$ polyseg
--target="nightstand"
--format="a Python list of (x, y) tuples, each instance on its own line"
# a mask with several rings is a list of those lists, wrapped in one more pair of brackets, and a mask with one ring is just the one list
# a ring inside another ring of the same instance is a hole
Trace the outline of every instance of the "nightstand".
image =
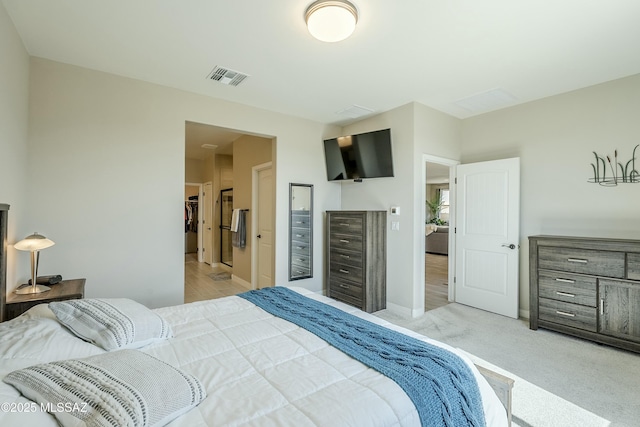
[(38, 304), (75, 299), (82, 299), (84, 295), (85, 278), (80, 279), (64, 280), (57, 284), (50, 286), (52, 290), (37, 294), (30, 294), (20, 295), (12, 293), (7, 297), (5, 309), (5, 317), (4, 321), (12, 319), (20, 315), (32, 307)]

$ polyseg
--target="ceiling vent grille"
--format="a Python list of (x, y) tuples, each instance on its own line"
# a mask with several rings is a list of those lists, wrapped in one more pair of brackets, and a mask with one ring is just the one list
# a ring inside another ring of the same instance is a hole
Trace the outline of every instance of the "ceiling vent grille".
[(206, 78), (217, 81), (223, 84), (233, 86), (237, 86), (243, 82), (248, 77), (248, 75), (228, 68), (216, 66)]
[(500, 88), (496, 88), (456, 101), (455, 104), (473, 113), (479, 113), (506, 107), (507, 106), (512, 105), (517, 101), (516, 97), (505, 90)]
[(374, 112), (374, 110), (364, 107), (356, 105), (351, 106), (336, 112), (334, 113), (338, 115), (343, 115), (352, 118), (357, 118), (365, 116), (370, 114)]

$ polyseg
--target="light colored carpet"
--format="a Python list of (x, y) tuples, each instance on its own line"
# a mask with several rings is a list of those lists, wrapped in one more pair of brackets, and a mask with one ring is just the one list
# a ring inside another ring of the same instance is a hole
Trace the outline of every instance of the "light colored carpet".
[(514, 424), (521, 427), (569, 427), (640, 426), (640, 355), (541, 329), (535, 331), (529, 330), (527, 320), (511, 319), (459, 304), (454, 303), (428, 312), (418, 319), (407, 319), (385, 310), (374, 314), (391, 322), (461, 349), (475, 357), (478, 364), (486, 366), (515, 379), (513, 398)]

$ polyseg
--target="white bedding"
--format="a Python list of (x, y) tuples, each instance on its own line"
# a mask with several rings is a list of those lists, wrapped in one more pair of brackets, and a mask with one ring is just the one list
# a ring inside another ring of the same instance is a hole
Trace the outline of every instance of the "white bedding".
[[(173, 426), (220, 426), (225, 425), (286, 426), (324, 426), (420, 425), (418, 414), (410, 399), (396, 383), (332, 347), (306, 330), (269, 314), (240, 297), (229, 297), (154, 310), (170, 323), (174, 335), (172, 339), (146, 347), (142, 350), (193, 375), (203, 383), (208, 395), (200, 405), (168, 425)], [(59, 324), (46, 306), (38, 306), (18, 318), (0, 325), (0, 378), (14, 370), (35, 364), (102, 353), (102, 349), (77, 338)], [(299, 288), (293, 288), (298, 292), (390, 328), (441, 346), (460, 355), (472, 368), (480, 387), (488, 426), (499, 427), (508, 425), (505, 410), (489, 385), (466, 357), (452, 348), (391, 324), (354, 308)], [(19, 413), (0, 410), (0, 426), (56, 426), (55, 418), (45, 412)], [(19, 409), (19, 403), (29, 403), (12, 387), (0, 381), (0, 402)]]

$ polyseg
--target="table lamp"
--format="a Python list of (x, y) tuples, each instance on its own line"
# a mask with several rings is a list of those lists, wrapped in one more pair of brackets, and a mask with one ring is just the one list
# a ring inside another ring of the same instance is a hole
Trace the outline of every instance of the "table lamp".
[(35, 233), (16, 243), (15, 242), (14, 248), (18, 250), (27, 251), (31, 253), (31, 286), (24, 286), (15, 290), (15, 294), (33, 294), (45, 292), (50, 290), (50, 288), (46, 286), (36, 284), (39, 256), (39, 251), (54, 245), (54, 242), (37, 233)]

